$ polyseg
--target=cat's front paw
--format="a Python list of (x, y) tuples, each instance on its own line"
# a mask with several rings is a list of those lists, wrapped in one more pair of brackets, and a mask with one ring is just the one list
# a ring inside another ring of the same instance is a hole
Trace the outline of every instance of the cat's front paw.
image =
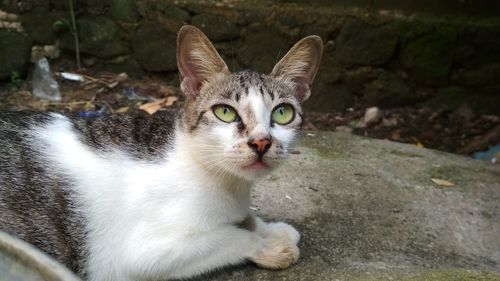
[(280, 237), (273, 236), (266, 239), (263, 248), (256, 252), (254, 256), (249, 259), (258, 266), (262, 268), (271, 269), (284, 269), (296, 263), (299, 257), (300, 251), (298, 247), (288, 239), (284, 239)]
[(266, 227), (267, 227), (267, 231), (269, 236), (279, 237), (290, 240), (293, 244), (297, 245), (301, 237), (299, 232), (292, 226), (286, 223), (282, 222), (277, 222), (275, 223), (268, 223)]

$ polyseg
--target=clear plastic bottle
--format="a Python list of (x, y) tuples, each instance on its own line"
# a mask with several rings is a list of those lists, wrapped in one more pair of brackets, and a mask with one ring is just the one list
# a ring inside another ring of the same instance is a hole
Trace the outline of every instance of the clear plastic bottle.
[(32, 85), (33, 93), (37, 98), (53, 101), (61, 101), (61, 95), (59, 90), (59, 86), (57, 82), (54, 78), (51, 72), (48, 60), (44, 57), (36, 61), (32, 79)]

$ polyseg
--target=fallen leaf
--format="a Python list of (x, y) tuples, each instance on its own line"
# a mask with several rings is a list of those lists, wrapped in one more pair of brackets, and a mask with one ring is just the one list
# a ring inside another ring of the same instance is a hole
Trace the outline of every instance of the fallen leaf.
[(418, 147), (423, 148), (424, 148), (424, 146), (421, 142), (417, 141), (415, 145)]
[(444, 187), (451, 187), (455, 186), (455, 184), (449, 181), (441, 179), (433, 178), (430, 179), (436, 184), (436, 185)]
[(115, 112), (118, 113), (124, 113), (128, 111), (129, 109), (129, 107), (127, 106), (123, 107), (122, 107), (116, 110)]
[(174, 96), (169, 96), (166, 98), (162, 99), (152, 102), (144, 104), (139, 107), (139, 109), (146, 111), (147, 113), (152, 115), (153, 114), (161, 108), (164, 107), (169, 107), (173, 105), (178, 99), (178, 97)]
[(144, 104), (139, 107), (140, 110), (144, 110), (145, 111), (149, 114), (151, 115), (153, 114), (161, 108), (163, 103), (167, 100), (166, 99), (162, 99), (160, 100)]
[(107, 87), (111, 89), (115, 87), (119, 84), (119, 81), (114, 81), (112, 82), (108, 84), (107, 83)]
[(166, 99), (164, 106), (167, 107), (169, 107), (173, 105), (178, 99), (178, 97), (176, 96), (168, 96)]

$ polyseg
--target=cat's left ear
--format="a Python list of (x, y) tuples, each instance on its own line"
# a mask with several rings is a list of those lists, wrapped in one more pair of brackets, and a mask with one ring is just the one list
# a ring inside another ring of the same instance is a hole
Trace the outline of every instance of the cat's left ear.
[(229, 74), (230, 72), (227, 66), (205, 34), (197, 28), (189, 25), (181, 26), (177, 39), (177, 62), (180, 75), (181, 85), (181, 89), (189, 98), (194, 98), (198, 95), (200, 90), (204, 83), (209, 77), (219, 73)]
[(295, 44), (281, 60), (276, 65), (271, 73), (271, 76), (279, 78), (280, 77), (291, 80), (295, 85), (297, 98), (302, 102), (306, 100), (310, 95), (310, 87), (312, 84), (319, 67), (323, 50), (323, 44), (322, 39), (318, 36), (313, 35), (304, 38)]

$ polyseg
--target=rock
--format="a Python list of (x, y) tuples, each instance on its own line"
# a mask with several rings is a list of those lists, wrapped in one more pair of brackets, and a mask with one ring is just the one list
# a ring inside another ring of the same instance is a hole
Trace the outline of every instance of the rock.
[(136, 1), (137, 9), (140, 15), (145, 18), (153, 22), (157, 22), (160, 26), (168, 31), (176, 34), (181, 26), (190, 22), (191, 17), (188, 11), (182, 9), (174, 5), (168, 1)]
[(392, 118), (382, 118), (382, 123), (381, 121), (382, 126), (387, 127), (393, 127), (398, 125), (398, 119), (394, 117), (390, 117)]
[(48, 11), (50, 7), (50, 1), (48, 0), (21, 0), (23, 1), (17, 0), (0, 0), (0, 10), (11, 13), (25, 13), (31, 11), (35, 9), (42, 9), (46, 11)]
[(457, 86), (439, 88), (432, 96), (430, 99), (426, 100), (423, 104), (437, 110), (451, 110), (453, 111), (458, 109), (465, 104), (476, 114), (500, 114), (500, 95), (498, 95), (499, 89), (494, 89), (490, 92), (486, 91), (482, 92), (472, 89), (467, 89)]
[[(380, 280), (422, 281), (427, 280), (478, 280), (489, 281), (500, 280), (500, 263), (498, 234), (500, 230), (500, 177), (497, 166), (470, 158), (388, 141), (371, 139), (343, 133), (316, 132), (312, 135), (302, 134), (300, 144), (296, 148), (301, 154), (292, 154), (282, 166), (256, 184), (253, 194), (253, 206), (258, 210), (254, 213), (268, 221), (285, 221), (296, 227), (302, 236), (299, 244), (301, 256), (297, 264), (283, 271), (262, 270), (250, 265), (227, 269), (199, 277), (193, 280), (247, 280), (251, 281), (268, 280), (298, 281), (303, 280), (356, 280), (361, 281)], [(439, 178), (455, 183), (455, 187), (441, 188), (435, 186), (430, 178)]]
[(358, 92), (363, 95), (362, 100), (366, 105), (375, 105), (383, 107), (389, 107), (402, 106), (414, 103), (418, 101), (418, 98), (411, 89), (409, 85), (402, 79), (390, 73), (383, 72), (378, 78), (369, 83), (364, 85), (363, 89)]
[(243, 66), (265, 73), (270, 73), (278, 59), (284, 56), (286, 51), (290, 46), (289, 40), (280, 33), (272, 29), (267, 30), (249, 31), (249, 34), (246, 35), (243, 41), (242, 47), (238, 50), (238, 59), (242, 62)]
[(240, 35), (239, 29), (236, 25), (225, 18), (221, 16), (212, 15), (208, 14), (201, 14), (193, 17), (191, 24), (192, 24), (200, 28), (207, 36), (211, 40), (215, 42), (221, 41), (225, 41), (237, 39)]
[(9, 31), (0, 29), (0, 80), (7, 80), (11, 78), (14, 73), (16, 73), (22, 77), (26, 74), (29, 64), (31, 48), (33, 43), (32, 39), (27, 34)]
[(356, 98), (349, 89), (343, 86), (339, 85), (331, 85), (319, 80), (315, 82), (312, 88), (312, 93), (309, 99), (305, 102), (304, 106), (307, 110), (311, 111), (322, 112), (343, 111), (355, 104)]
[[(83, 53), (95, 56), (101, 58), (110, 58), (126, 54), (130, 50), (121, 42), (119, 34), (119, 27), (111, 20), (105, 17), (99, 17), (83, 16), (77, 20), (78, 30), (80, 45), (80, 51)], [(73, 51), (75, 50), (73, 35), (68, 31), (61, 40), (61, 48)]]
[(136, 79), (140, 79), (144, 76), (144, 71), (139, 63), (134, 59), (128, 57), (124, 57), (126, 58), (118, 63), (108, 64), (105, 67), (106, 70), (119, 74), (120, 73), (125, 73), (131, 78)]
[(41, 44), (54, 44), (57, 38), (57, 33), (53, 27), (54, 23), (65, 20), (66, 22), (70, 23), (70, 18), (68, 12), (53, 11), (49, 12), (42, 9), (37, 9), (29, 13), (21, 15), (21, 21), (23, 26), (28, 34), (36, 43)]
[(345, 71), (342, 76), (342, 84), (346, 85), (350, 89), (355, 92), (358, 93), (362, 92), (363, 87), (367, 84), (378, 78), (385, 70), (378, 68), (374, 68), (370, 66), (363, 66), (357, 68)]
[(51, 59), (54, 59), (59, 58), (61, 52), (58, 46), (56, 45), (46, 45), (44, 46), (33, 46), (31, 50), (31, 56), (30, 61), (34, 63), (44, 57)]
[(465, 104), (469, 98), (470, 94), (467, 90), (461, 87), (453, 86), (451, 87), (447, 87), (438, 89), (432, 96), (430, 99), (425, 102), (425, 105), (430, 107), (436, 110), (454, 110), (458, 109), (461, 105)]
[(379, 123), (382, 117), (382, 113), (380, 109), (377, 107), (371, 107), (367, 109), (366, 109), (363, 120), (365, 125), (368, 126), (370, 126)]
[(176, 54), (176, 34), (168, 32), (161, 28), (156, 24), (151, 22), (147, 22), (138, 29), (135, 34), (132, 41), (133, 57), (145, 70), (152, 71), (172, 71), (177, 69)]
[(122, 22), (135, 22), (139, 20), (139, 15), (137, 11), (137, 9), (135, 5), (135, 1), (131, 0), (112, 0), (112, 4), (110, 10), (111, 17), (115, 20)]
[(342, 77), (343, 73), (343, 69), (334, 63), (333, 59), (333, 55), (329, 51), (325, 51), (323, 54), (320, 70), (317, 74), (316, 79), (318, 81), (327, 82), (325, 83), (335, 84), (339, 82), (339, 81)]
[(494, 62), (486, 63), (473, 68), (463, 68), (458, 70), (454, 72), (451, 79), (454, 83), (468, 87), (482, 87), (489, 86), (498, 85), (500, 78), (500, 63)]
[[(78, 8), (81, 8), (85, 9), (87, 14), (92, 14), (90, 15), (99, 16), (104, 15), (109, 9), (112, 5), (113, 0), (79, 0), (72, 3)], [(68, 2), (67, 0), (64, 2)], [(78, 11), (78, 9), (74, 10)]]
[(360, 21), (352, 19), (347, 21), (341, 30), (336, 40), (335, 60), (340, 64), (347, 67), (358, 65), (370, 65), (374, 66), (386, 63), (394, 54), (398, 42), (398, 38), (391, 26), (384, 25), (378, 26), (373, 26)]
[[(51, 10), (64, 11), (68, 12), (69, 10), (69, 1), (67, 0), (49, 0), (50, 4)], [(77, 1), (73, 1), (73, 7), (76, 12), (85, 6), (86, 6), (86, 4), (87, 0), (81, 0)], [(101, 3), (109, 2), (108, 1), (108, 0), (102, 0)]]
[(400, 62), (410, 73), (414, 79), (423, 84), (433, 86), (447, 84), (450, 71), (453, 61), (454, 52), (456, 45), (457, 31), (451, 27), (441, 27), (430, 33), (418, 38), (408, 43), (402, 50), (400, 54)]
[(500, 52), (497, 51), (500, 49), (500, 28), (496, 27), (484, 28), (477, 28), (477, 26), (471, 25), (462, 27), (457, 38), (457, 51), (455, 55), (456, 62), (465, 69), (473, 68), (472, 69), (485, 65), (500, 61)]

